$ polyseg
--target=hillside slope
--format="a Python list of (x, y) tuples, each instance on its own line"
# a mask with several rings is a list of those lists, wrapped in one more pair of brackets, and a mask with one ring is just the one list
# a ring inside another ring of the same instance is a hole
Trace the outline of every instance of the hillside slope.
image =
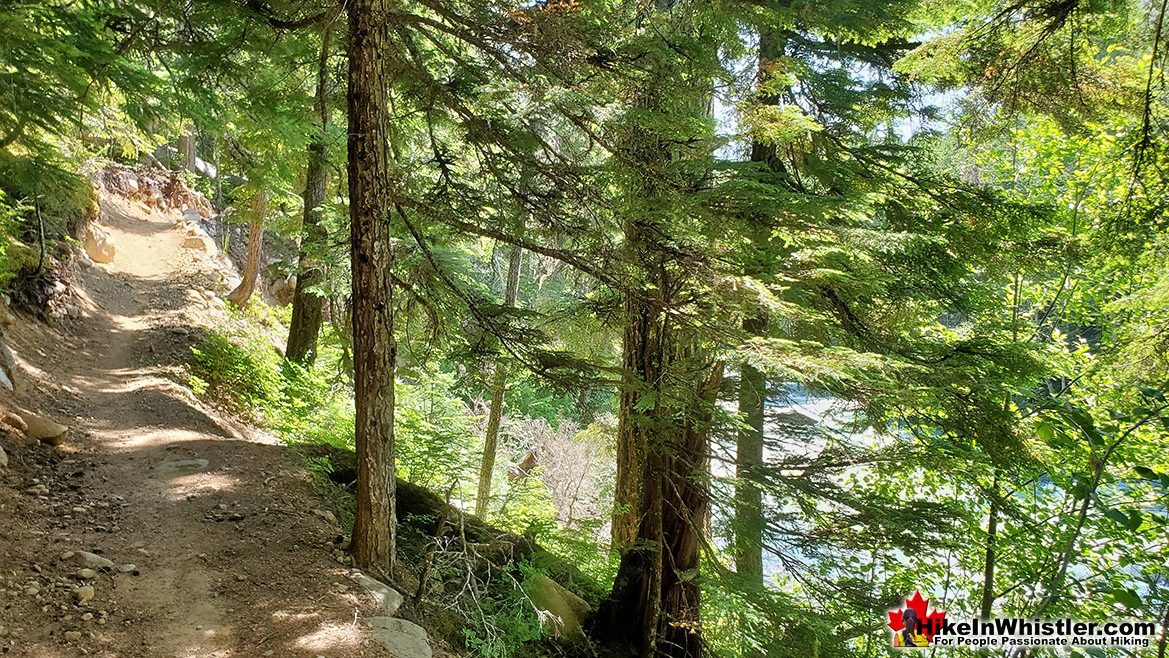
[[(68, 442), (55, 449), (8, 432), (0, 437), (10, 462), (0, 476), (0, 654), (23, 656), (215, 657), (270, 656), (387, 656), (357, 620), (375, 612), (370, 597), (331, 556), (338, 531), (294, 454), (281, 445), (201, 405), (181, 384), (183, 362), (199, 329), (213, 324), (223, 305), (209, 290), (223, 293), (224, 263), (203, 249), (185, 245), (192, 236), (177, 214), (108, 193), (102, 201), (102, 223), (118, 245), (114, 261), (83, 270), (73, 326), (59, 331), (19, 316), (4, 331), (17, 360), (17, 390), (0, 398), (8, 409), (28, 408), (71, 426)], [(100, 556), (88, 566), (81, 550)], [(89, 566), (102, 573), (77, 572)]]

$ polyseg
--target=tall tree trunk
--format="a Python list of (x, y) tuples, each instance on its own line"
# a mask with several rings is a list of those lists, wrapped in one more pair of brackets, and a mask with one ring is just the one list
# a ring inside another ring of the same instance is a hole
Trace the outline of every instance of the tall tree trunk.
[(196, 159), (196, 140), (195, 131), (192, 126), (188, 126), (185, 133), (179, 139), (178, 151), (182, 168), (188, 171), (195, 171)]
[(390, 216), (391, 203), (386, 58), (389, 48), (389, 26), (390, 0), (351, 0), (349, 7), (348, 53), (349, 73), (347, 96), (349, 124), (348, 153), (351, 229), (352, 309), (356, 419), (357, 491), (352, 550), (357, 567), (388, 575), (393, 573), (395, 542), (394, 431), (394, 387), (396, 347), (393, 331), (393, 289), (391, 281), (393, 262)]
[[(489, 500), (494, 466), (496, 458), (497, 444), (507, 373), (502, 360), (496, 359), (489, 412), (476, 501), (475, 514), (486, 519), (487, 505)], [(516, 301), (522, 256), (522, 250), (517, 246), (513, 246), (510, 255), (506, 282), (504, 303), (507, 308), (513, 307)]]
[[(758, 480), (764, 457), (765, 406), (767, 383), (763, 372), (744, 362), (740, 367), (738, 406), (740, 415), (745, 427), (738, 432), (736, 446), (736, 474), (734, 507), (735, 563), (737, 573), (753, 583), (763, 584), (763, 540), (764, 520), (762, 512), (762, 495)], [(766, 328), (766, 318), (757, 314), (743, 321), (744, 332), (752, 336), (762, 335)]]
[[(611, 594), (598, 611), (594, 628), (596, 635), (625, 641), (637, 647), (642, 657), (700, 658), (702, 654), (701, 626), (700, 549), (709, 511), (707, 472), (709, 425), (713, 404), (724, 374), (722, 363), (707, 370), (705, 379), (693, 383), (694, 398), (683, 408), (660, 407), (630, 421), (628, 426), (645, 440), (640, 478), (642, 498), (637, 508), (638, 525), (635, 540), (624, 552)], [(691, 369), (697, 350), (689, 340), (665, 325), (666, 317), (665, 313), (645, 337), (632, 332), (636, 344), (650, 347), (642, 353), (652, 362), (672, 369), (671, 378)]]
[(993, 482), (988, 521), (988, 527), (986, 539), (983, 580), (980, 613), (981, 619), (989, 619), (995, 597), (994, 592), (994, 586), (996, 563), (996, 549), (999, 507), (998, 501), (999, 489), (997, 467)]
[(619, 393), (616, 451), (616, 473), (611, 534), (613, 547), (624, 549), (636, 540), (641, 519), (642, 481), (647, 440), (644, 425), (648, 425), (645, 411), (638, 411), (637, 402), (641, 386), (652, 381), (660, 365), (656, 363), (661, 356), (654, 353), (653, 346), (658, 344), (657, 337), (653, 335), (659, 313), (635, 295), (626, 293), (624, 303), (622, 354), (623, 375)]
[[(623, 551), (613, 589), (593, 620), (594, 635), (632, 643), (643, 657), (696, 658), (702, 657), (699, 552), (708, 511), (708, 431), (713, 405), (723, 374), (723, 365), (709, 366), (692, 329), (677, 321), (676, 300), (690, 289), (687, 269), (678, 267), (676, 245), (662, 243), (670, 223), (687, 210), (678, 207), (677, 191), (693, 185), (693, 180), (670, 180), (679, 170), (671, 166), (670, 139), (643, 116), (708, 111), (708, 92), (700, 83), (693, 98), (664, 98), (665, 88), (675, 93), (686, 84), (671, 67), (669, 58), (645, 62), (650, 72), (634, 93), (639, 113), (631, 113), (626, 155), (629, 162), (629, 216), (624, 226), (625, 256), (633, 272), (625, 298), (622, 360), (624, 373), (619, 394), (617, 450), (617, 484), (613, 522), (613, 543)], [(643, 24), (655, 11), (663, 16), (671, 2), (659, 0), (640, 9)]]
[[(765, 406), (767, 394), (767, 382), (763, 373), (745, 361), (741, 366), (738, 396), (738, 409), (745, 427), (737, 434), (736, 451), (736, 476), (734, 510), (735, 560), (736, 572), (758, 585), (763, 584), (763, 532), (765, 524), (758, 478), (764, 459)], [(783, 55), (784, 40), (767, 28), (759, 32), (756, 84), (759, 103), (776, 104), (780, 101), (777, 93), (765, 91), (777, 60)], [(773, 259), (770, 244), (771, 228), (766, 218), (757, 218), (749, 257), (744, 270), (745, 275), (754, 277), (765, 275)], [(761, 165), (768, 176), (783, 169), (773, 145), (756, 140), (752, 143), (751, 160)], [(743, 321), (743, 331), (748, 337), (763, 336), (769, 327), (765, 313), (751, 312)], [(744, 656), (751, 658), (760, 654), (747, 643)]]
[(258, 191), (253, 199), (252, 215), (249, 222), (249, 236), (245, 266), (242, 278), (236, 288), (227, 295), (227, 299), (240, 309), (246, 308), (254, 292), (259, 273), (262, 250), (264, 223), (267, 207), (268, 194), (264, 191)]
[(327, 65), (330, 46), (331, 29), (327, 26), (323, 31), (318, 70), (316, 108), (320, 121), (319, 133), (309, 145), (305, 188), (303, 192), (303, 234), (299, 249), (296, 286), (292, 304), (292, 313), (285, 355), (290, 361), (310, 365), (315, 361), (319, 333), (322, 321), (324, 298), (310, 289), (322, 282), (324, 275), (321, 256), (327, 247), (327, 233), (321, 222), (321, 208), (324, 204), (329, 180), (326, 134), (328, 123), (327, 93), (328, 75)]

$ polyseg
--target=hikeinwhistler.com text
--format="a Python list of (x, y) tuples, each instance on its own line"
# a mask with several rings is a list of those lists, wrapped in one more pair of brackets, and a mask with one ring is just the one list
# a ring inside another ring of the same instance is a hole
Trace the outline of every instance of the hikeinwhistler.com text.
[(952, 622), (948, 620), (938, 623), (932, 644), (942, 647), (967, 647), (972, 648), (1007, 647), (1147, 647), (1159, 634), (1158, 624), (1148, 621), (1113, 620), (1109, 621), (1078, 621), (1070, 619), (1045, 619), (1000, 618), (989, 620), (972, 619), (968, 621)]

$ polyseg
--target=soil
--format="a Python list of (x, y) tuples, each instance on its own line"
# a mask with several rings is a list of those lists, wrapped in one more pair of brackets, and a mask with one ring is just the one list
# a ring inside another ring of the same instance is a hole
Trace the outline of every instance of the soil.
[[(362, 618), (374, 614), (369, 596), (349, 579), (350, 569), (334, 560), (340, 530), (322, 509), (328, 504), (294, 452), (265, 435), (199, 402), (186, 387), (182, 366), (200, 332), (222, 320), (222, 304), (204, 292), (218, 277), (222, 262), (196, 249), (183, 248), (186, 231), (175, 225), (180, 216), (115, 196), (102, 201), (102, 222), (118, 243), (114, 262), (79, 271), (75, 319), (66, 327), (53, 328), (19, 315), (4, 329), (4, 338), (17, 357), (16, 392), (0, 395), (4, 407), (30, 410), (70, 426), (69, 440), (55, 448), (31, 442), (10, 431), (0, 437), (11, 463), (0, 471), (0, 654), (41, 657), (91, 656), (213, 658), (264, 656), (389, 656), (367, 637)], [(91, 551), (120, 565), (89, 580), (76, 576), (83, 565), (75, 551)], [(75, 587), (93, 585), (93, 600), (76, 604)]]

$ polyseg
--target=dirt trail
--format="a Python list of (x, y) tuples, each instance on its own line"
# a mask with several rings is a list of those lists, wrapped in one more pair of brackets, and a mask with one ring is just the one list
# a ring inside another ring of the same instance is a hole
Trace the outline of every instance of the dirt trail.
[[(323, 507), (310, 480), (287, 449), (202, 405), (182, 384), (180, 364), (201, 329), (215, 322), (220, 306), (203, 292), (215, 275), (212, 259), (199, 250), (184, 248), (185, 231), (174, 228), (177, 218), (122, 199), (105, 199), (102, 220), (118, 244), (115, 260), (83, 272), (83, 286), (88, 297), (76, 326), (58, 333), (23, 317), (7, 330), (7, 340), (18, 358), (18, 405), (40, 410), (73, 428), (69, 442), (56, 449), (0, 437), (13, 462), (0, 476), (0, 526), (0, 654), (43, 657), (86, 655), (203, 658), (258, 656), (383, 656), (356, 621), (367, 612), (368, 597), (348, 579), (349, 571), (330, 557), (338, 529), (314, 510)], [(75, 550), (98, 552), (118, 565), (134, 564), (134, 572), (98, 575), (93, 600), (82, 606), (73, 602), (80, 557), (62, 557)], [(38, 484), (48, 487), (47, 495), (25, 490)]]

